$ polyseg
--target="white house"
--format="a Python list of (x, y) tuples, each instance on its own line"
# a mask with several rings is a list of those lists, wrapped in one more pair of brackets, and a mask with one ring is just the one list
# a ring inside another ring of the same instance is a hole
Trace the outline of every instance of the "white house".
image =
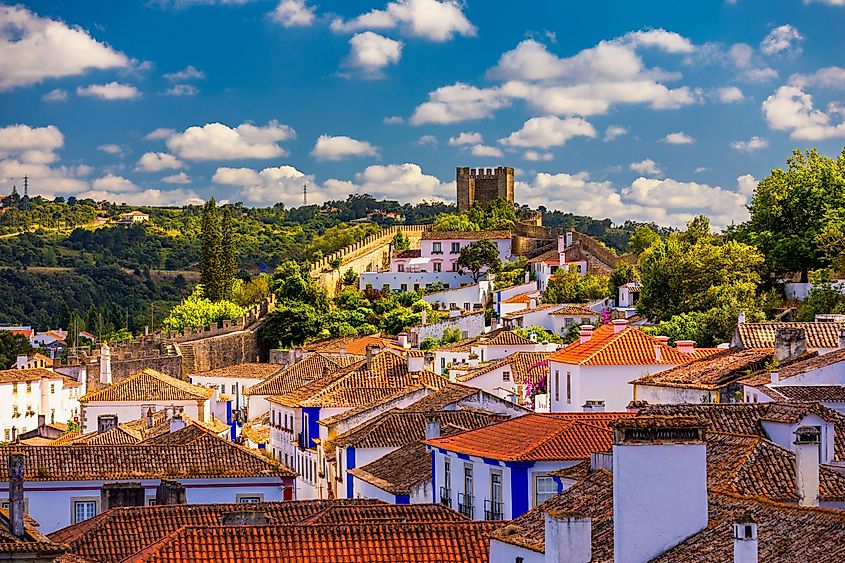
[(40, 419), (43, 415), (45, 424), (64, 423), (79, 416), (79, 400), (83, 388), (83, 384), (68, 377), (44, 368), (0, 370), (0, 403), (3, 407), (0, 411), (0, 429), (2, 429), (2, 441), (7, 442), (15, 440), (17, 436), (38, 427)]
[(103, 424), (113, 426), (120, 422), (144, 418), (149, 411), (168, 410), (174, 412), (181, 412), (190, 417), (199, 421), (209, 421), (214, 418), (227, 422), (232, 419), (231, 402), (228, 398), (220, 396), (219, 390), (191, 384), (148, 368), (115, 384), (88, 393), (79, 399), (81, 407), (81, 418), (80, 425), (83, 433), (99, 430)]
[(219, 392), (231, 398), (234, 417), (241, 424), (246, 421), (247, 400), (249, 396), (245, 394), (246, 390), (278, 374), (286, 367), (278, 364), (254, 363), (245, 363), (203, 372), (194, 373), (188, 377), (191, 384), (212, 388), (217, 388)]
[(526, 386), (530, 383), (538, 383), (547, 377), (548, 371), (547, 358), (551, 352), (534, 352), (520, 351), (498, 360), (493, 361), (464, 373), (455, 375), (455, 380), (461, 384), (477, 388), (510, 401), (530, 407), (526, 400)]
[(517, 418), (450, 436), (425, 440), (432, 456), (433, 476), (432, 484), (433, 502), (440, 502), (475, 520), (512, 520), (564, 490), (564, 482), (553, 473), (589, 459), (592, 454), (610, 449), (613, 434), (606, 424), (621, 417), (634, 416), (628, 413), (567, 413), (545, 414), (531, 413)]
[(486, 280), (482, 280), (477, 283), (463, 286), (463, 287), (438, 291), (427, 294), (422, 297), (423, 301), (427, 302), (440, 309), (450, 309), (448, 310), (460, 309), (471, 311), (481, 309), (490, 301), (494, 285), (493, 281)]
[[(293, 499), (294, 476), (290, 469), (273, 460), (207, 433), (186, 443), (94, 446), (90, 445), (53, 446), (17, 446), (13, 449), (0, 447), (0, 455), (4, 459), (13, 454), (14, 463), (23, 463), (24, 501), (26, 512), (40, 523), (41, 532), (47, 533), (90, 518), (109, 507), (109, 490), (129, 488), (137, 504), (155, 504), (157, 494), (176, 488), (176, 498), (163, 499), (163, 503), (205, 504), (210, 503), (277, 501)], [(0, 497), (9, 502), (9, 463), (0, 465)]]
[(627, 320), (617, 319), (596, 329), (588, 325), (581, 327), (580, 339), (568, 345), (549, 356), (549, 378), (548, 382), (549, 404), (552, 412), (578, 411), (589, 401), (603, 401), (607, 409), (617, 411), (625, 409), (633, 397), (633, 387), (629, 382), (647, 375), (666, 370), (714, 353), (715, 349), (676, 348), (668, 345), (668, 337), (652, 337), (635, 328), (627, 326)]
[(617, 303), (617, 307), (621, 309), (632, 309), (635, 311), (641, 288), (640, 282), (632, 281), (618, 287)]

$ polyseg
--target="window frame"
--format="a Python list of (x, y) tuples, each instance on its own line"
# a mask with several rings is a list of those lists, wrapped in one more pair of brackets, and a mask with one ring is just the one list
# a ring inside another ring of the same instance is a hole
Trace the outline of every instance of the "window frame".
[[(100, 512), (100, 497), (86, 496), (79, 497), (70, 497), (70, 507), (71, 523), (76, 524), (82, 522), (97, 516)], [(90, 517), (81, 519), (82, 520), (77, 519), (77, 505), (82, 503), (93, 503), (94, 511)]]
[(254, 504), (264, 502), (264, 493), (237, 493), (236, 496), (236, 504)]

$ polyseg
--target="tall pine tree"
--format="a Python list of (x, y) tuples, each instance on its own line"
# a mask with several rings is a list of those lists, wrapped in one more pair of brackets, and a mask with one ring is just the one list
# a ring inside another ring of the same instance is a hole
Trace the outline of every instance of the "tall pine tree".
[(200, 264), (201, 274), (201, 282), (205, 290), (205, 296), (214, 301), (221, 300), (223, 292), (221, 288), (223, 279), (221, 253), (223, 238), (220, 214), (215, 201), (212, 197), (203, 207), (201, 226), (202, 231)]
[(220, 287), (223, 293), (222, 298), (226, 299), (230, 299), (234, 280), (237, 270), (235, 240), (234, 235), (232, 217), (230, 208), (228, 206), (223, 210), (222, 222), (221, 269), (220, 267), (221, 274)]

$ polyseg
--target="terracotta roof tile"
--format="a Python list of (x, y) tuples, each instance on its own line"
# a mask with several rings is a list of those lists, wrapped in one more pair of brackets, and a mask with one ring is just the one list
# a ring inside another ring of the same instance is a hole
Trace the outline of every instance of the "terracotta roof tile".
[(261, 363), (245, 363), (203, 372), (191, 373), (191, 377), (230, 378), (249, 378), (266, 379), (280, 372), (285, 366), (277, 364)]
[(315, 353), (268, 378), (264, 381), (244, 390), (244, 395), (281, 395), (290, 392), (325, 376), (338, 371), (342, 368), (362, 359), (357, 356), (330, 357), (319, 353)]
[[(576, 341), (555, 352), (549, 357), (549, 361), (572, 364), (595, 365), (679, 365), (688, 363), (702, 356), (716, 354), (716, 349), (698, 350), (698, 354), (683, 354), (675, 348), (661, 343), (655, 338), (633, 327), (627, 327), (617, 332), (612, 324), (605, 324), (595, 330), (590, 340), (583, 344)], [(660, 360), (656, 358), (656, 346), (660, 348)]]
[(410, 249), (398, 251), (394, 253), (393, 258), (398, 259), (404, 259), (417, 258), (421, 257), (421, 249)]
[(270, 440), (271, 427), (270, 426), (270, 413), (268, 412), (263, 415), (244, 424), (241, 430), (241, 437), (247, 439), (256, 444), (268, 444)]
[(424, 443), (417, 441), (395, 450), (362, 467), (348, 470), (349, 474), (393, 495), (410, 495), (413, 488), (430, 481), (432, 477), (431, 456)]
[(536, 293), (537, 292), (530, 292), (516, 295), (501, 301), (502, 304), (512, 304), (529, 303)]
[(612, 433), (608, 426), (610, 422), (626, 417), (632, 417), (633, 413), (557, 413), (547, 414), (531, 413), (513, 419), (448, 437), (426, 440), (426, 445), (454, 452), (505, 461), (573, 460), (588, 459), (592, 453), (606, 451), (612, 446)]
[[(140, 479), (221, 477), (280, 476), (293, 476), (293, 471), (277, 462), (209, 434), (189, 444), (169, 445), (153, 445), (147, 444), (95, 446), (91, 445), (45, 446), (15, 446), (16, 450), (26, 453), (25, 476), (26, 481), (57, 481), (119, 479)], [(0, 463), (0, 479), (8, 480), (7, 466)], [(0, 447), (0, 456), (6, 457), (11, 449)]]
[(845, 329), (845, 323), (829, 322), (787, 322), (783, 323), (739, 323), (735, 332), (743, 348), (774, 348), (775, 336), (778, 329), (802, 329), (807, 337), (807, 347), (812, 349), (825, 348), (839, 348), (839, 332)]
[(75, 380), (69, 377), (53, 371), (42, 368), (32, 368), (28, 369), (14, 369), (0, 370), (0, 383), (31, 383), (40, 381), (43, 377), (53, 380), (62, 380), (65, 387), (76, 387), (81, 386), (81, 382)]
[(503, 319), (515, 319), (520, 318), (528, 314), (544, 311), (549, 311), (549, 314), (558, 309), (563, 308), (567, 305), (564, 304), (554, 303), (542, 303), (533, 308), (526, 308), (503, 315), (502, 316)]
[(567, 305), (548, 314), (553, 315), (580, 316), (584, 317), (591, 316), (599, 317), (600, 313), (595, 311), (584, 305)]
[[(309, 344), (304, 349), (309, 352), (318, 352), (335, 355), (340, 353), (342, 348), (349, 355), (355, 355), (360, 356), (356, 360), (365, 355), (368, 346), (377, 346), (382, 349), (387, 348), (402, 349), (395, 340), (383, 337), (377, 335), (343, 337), (320, 341)], [(343, 366), (349, 365), (346, 362)]]
[(519, 335), (516, 332), (508, 330), (498, 330), (482, 336), (478, 340), (477, 345), (496, 346), (532, 345), (536, 343)]
[[(173, 505), (115, 508), (99, 514), (93, 518), (50, 534), (50, 540), (69, 545), (73, 553), (97, 562), (118, 562), (161, 540), (184, 526), (218, 526), (224, 514), (246, 510), (243, 504), (204, 504), (200, 505)], [(466, 521), (460, 515), (440, 505), (387, 505), (379, 501), (367, 499), (325, 501), (315, 500), (250, 504), (246, 509), (263, 511), (274, 525), (303, 523), (344, 525), (365, 522), (431, 522)]]
[(829, 403), (841, 403), (845, 402), (845, 386), (841, 385), (791, 385), (787, 384), (783, 385), (766, 386), (765, 388), (769, 395), (773, 396), (779, 400), (792, 401), (807, 401)]
[(457, 377), (458, 381), (463, 382), (469, 381), (503, 367), (510, 366), (511, 380), (514, 384), (521, 385), (531, 382), (535, 382), (548, 374), (548, 366), (547, 359), (551, 352), (516, 352), (505, 358), (488, 363)]
[(670, 387), (678, 388), (717, 389), (734, 382), (747, 374), (748, 370), (755, 371), (760, 369), (774, 358), (774, 352), (770, 349), (727, 349), (718, 352), (706, 358), (694, 360), (685, 364), (631, 381), (632, 384), (639, 385)]
[(443, 410), (449, 407), (457, 405), (462, 401), (484, 392), (476, 388), (455, 383), (448, 382), (440, 388), (429, 394), (425, 397), (409, 405), (403, 409), (406, 412), (426, 412)]
[(483, 240), (506, 239), (510, 239), (512, 235), (510, 230), (489, 230), (487, 231), (425, 231), (422, 235), (422, 240)]
[(171, 401), (194, 400), (206, 400), (211, 398), (213, 394), (213, 389), (191, 384), (187, 382), (147, 368), (117, 383), (96, 391), (90, 392), (79, 399), (80, 403), (86, 402), (103, 402), (126, 401), (134, 402), (143, 401)]

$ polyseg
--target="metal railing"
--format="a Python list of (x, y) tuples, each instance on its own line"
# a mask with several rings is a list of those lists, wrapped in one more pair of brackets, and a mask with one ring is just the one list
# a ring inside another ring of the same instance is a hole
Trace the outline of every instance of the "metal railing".
[(485, 500), (484, 507), (485, 516), (485, 520), (491, 521), (495, 521), (504, 520), (504, 508), (502, 502), (496, 502), (488, 500)]
[(458, 512), (469, 518), (474, 518), (474, 499), (472, 495), (468, 495), (464, 493), (458, 493)]
[(452, 504), (452, 492), (450, 488), (440, 487), (440, 503), (450, 508), (451, 508)]

